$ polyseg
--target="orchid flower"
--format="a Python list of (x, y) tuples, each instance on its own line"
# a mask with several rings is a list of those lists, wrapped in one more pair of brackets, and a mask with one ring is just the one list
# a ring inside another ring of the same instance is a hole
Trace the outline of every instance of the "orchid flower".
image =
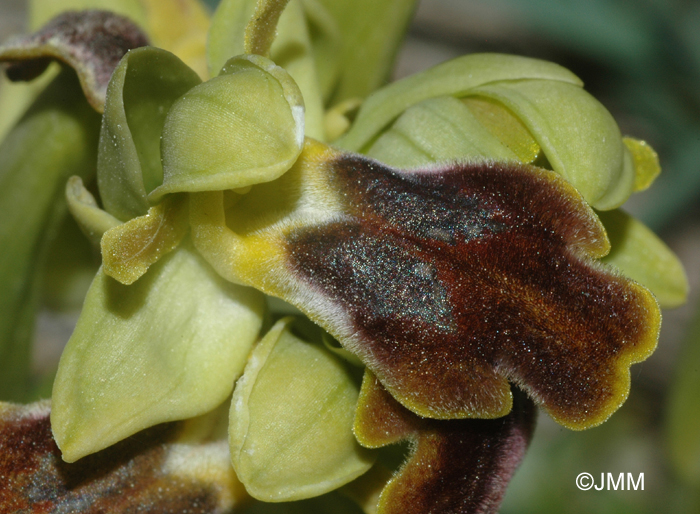
[[(586, 91), (577, 76), (558, 65), (524, 57), (489, 54), (467, 55), (380, 88), (414, 5), (410, 0), (343, 2), (327, 0), (223, 0), (212, 17), (206, 54), (202, 43), (204, 10), (193, 0), (176, 7), (164, 1), (117, 2), (121, 15), (97, 9), (60, 13), (32, 35), (19, 37), (0, 47), (10, 79), (33, 79), (55, 59), (64, 67), (0, 146), (1, 213), (18, 221), (0, 234), (12, 250), (0, 269), (3, 289), (2, 352), (26, 351), (26, 337), (16, 337), (21, 312), (31, 319), (35, 248), (48, 236), (51, 213), (68, 211), (101, 254), (101, 265), (86, 295), (79, 320), (58, 365), (51, 402), (25, 407), (5, 405), (0, 413), (1, 474), (13, 477), (1, 502), (31, 511), (48, 505), (88, 512), (87, 503), (100, 501), (115, 513), (140, 504), (216, 513), (254, 500), (272, 503), (309, 500), (310, 510), (323, 511), (321, 498), (342, 503), (340, 491), (366, 513), (495, 513), (533, 434), (537, 405), (563, 426), (579, 431), (601, 424), (621, 406), (630, 391), (630, 366), (647, 358), (657, 345), (662, 307), (683, 303), (688, 287), (679, 260), (650, 230), (618, 209), (632, 193), (649, 187), (660, 170), (656, 154), (645, 142), (622, 136), (610, 113)], [(383, 447), (408, 441), (406, 458), (397, 465)], [(30, 229), (21, 237), (22, 203), (35, 203)], [(56, 131), (54, 110), (76, 135), (73, 141)], [(41, 496), (29, 485), (44, 481), (50, 492)], [(27, 176), (52, 176), (51, 188)], [(101, 3), (82, 0), (77, 7), (99, 8)], [(65, 204), (53, 193), (65, 185)], [(177, 12), (172, 28), (162, 21)]]

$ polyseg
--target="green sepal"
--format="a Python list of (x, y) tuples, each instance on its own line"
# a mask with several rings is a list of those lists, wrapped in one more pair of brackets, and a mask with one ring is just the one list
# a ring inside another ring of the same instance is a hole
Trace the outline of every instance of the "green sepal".
[(236, 385), (232, 401), (229, 433), (232, 461), (238, 477), (253, 497), (270, 502), (290, 501), (318, 496), (342, 486), (367, 471), (373, 464), (373, 453), (362, 448), (355, 439), (352, 428), (359, 386), (343, 362), (322, 345), (307, 343), (290, 332), (291, 317), (277, 323), (255, 348), (243, 375)]
[[(269, 58), (288, 73), (293, 78), (302, 94), (306, 112), (305, 134), (320, 140), (325, 140), (323, 125), (323, 104), (310, 28), (306, 18), (307, 13), (302, 6), (301, 0), (291, 0), (282, 13), (277, 24), (277, 33), (271, 48)], [(245, 42), (246, 27), (254, 14), (257, 4), (257, 0), (223, 0), (219, 5), (212, 20), (207, 48), (207, 55), (211, 75), (216, 76), (229, 59), (237, 55), (247, 53)]]
[(339, 147), (354, 151), (364, 151), (370, 142), (377, 137), (386, 126), (410, 106), (427, 99), (446, 95), (458, 97), (466, 95), (470, 89), (494, 82), (501, 81), (529, 79), (539, 79), (564, 82), (574, 85), (583, 85), (573, 73), (558, 65), (544, 61), (524, 57), (496, 54), (471, 54), (438, 65), (425, 71), (393, 83), (377, 91), (365, 101), (350, 131), (336, 142)]
[(685, 303), (689, 290), (688, 280), (682, 264), (672, 250), (641, 222), (618, 209), (598, 213), (599, 217), (606, 229), (611, 245), (610, 253), (602, 258), (602, 262), (613, 266), (620, 270), (623, 274), (645, 286), (654, 294), (661, 307), (666, 308), (676, 307)]
[(248, 354), (261, 326), (264, 307), (264, 296), (255, 290), (230, 284), (219, 277), (186, 242), (154, 265), (138, 282), (130, 286), (121, 285), (100, 270), (89, 291), (76, 328), (61, 358), (53, 392), (52, 429), (65, 461), (71, 462), (107, 447), (143, 429), (163, 422), (193, 417), (212, 410), (230, 395), (235, 379), (243, 370)]
[(394, 167), (406, 169), (434, 164), (440, 161), (478, 159), (490, 159), (502, 161), (516, 161), (517, 157), (482, 125), (463, 102), (453, 97), (444, 96), (426, 100), (408, 108), (376, 141), (367, 151), (367, 155)]
[(242, 55), (229, 60), (218, 76), (192, 89), (174, 104), (167, 116), (163, 130), (162, 149), (164, 178), (163, 185), (155, 189), (149, 197), (155, 202), (165, 194), (179, 192), (214, 191), (239, 188), (274, 180), (287, 171), (297, 159), (304, 142), (304, 105), (300, 91), (287, 72), (268, 59), (255, 55)]
[(341, 65), (330, 104), (335, 104), (347, 99), (356, 97), (365, 98), (387, 81), (392, 70), (395, 58), (413, 14), (417, 0), (316, 0), (325, 7), (339, 29), (342, 45), (339, 56), (334, 59)]
[(63, 195), (64, 182), (72, 174), (79, 173), (85, 178), (93, 174), (99, 117), (86, 102), (74, 71), (65, 69), (46, 89), (0, 145), (0, 236), (0, 317), (0, 397), (4, 399), (21, 400), (27, 392), (35, 307), (38, 300), (38, 275), (36, 271), (46, 259), (47, 246), (66, 211)]
[(592, 96), (576, 84), (552, 80), (521, 80), (509, 82), (498, 82), (475, 88), (468, 94), (485, 97), (501, 103), (515, 114), (527, 128), (541, 147), (553, 170), (560, 174), (576, 188), (592, 207), (602, 210), (608, 210), (619, 206), (631, 195), (634, 185), (634, 166), (625, 165), (625, 149), (618, 126), (609, 112)]
[(167, 112), (174, 102), (201, 81), (197, 74), (170, 52), (152, 47), (131, 50), (122, 60), (112, 76), (108, 88), (99, 146), (97, 178), (100, 194), (106, 211), (122, 221), (146, 214), (150, 206), (147, 195), (162, 182), (163, 174), (160, 151), (160, 139)]

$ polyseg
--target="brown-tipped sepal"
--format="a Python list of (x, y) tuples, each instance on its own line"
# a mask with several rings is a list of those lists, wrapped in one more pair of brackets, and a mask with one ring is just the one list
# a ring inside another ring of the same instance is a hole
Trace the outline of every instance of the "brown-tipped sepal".
[(148, 429), (105, 450), (70, 464), (64, 462), (52, 436), (49, 418), (50, 402), (41, 402), (27, 406), (0, 403), (0, 475), (2, 479), (0, 490), (0, 514), (23, 512), (61, 512), (82, 513), (105, 512), (129, 512), (214, 514), (228, 512), (234, 505), (247, 497), (229, 465), (227, 447), (224, 441), (194, 444), (184, 441), (182, 424), (165, 424)]
[(377, 514), (446, 514), (493, 513), (497, 512), (509, 481), (524, 455), (532, 435), (536, 417), (535, 405), (521, 393), (515, 390), (514, 407), (509, 415), (493, 420), (435, 420), (418, 417), (395, 401), (370, 372), (365, 372), (354, 428), (356, 436), (361, 444), (374, 448), (404, 440), (410, 441), (411, 449), (406, 461), (384, 488), (379, 499)]
[(307, 310), (349, 349), (359, 355), (386, 388), (401, 404), (420, 416), (442, 419), (474, 417), (495, 418), (509, 413), (512, 403), (509, 381), (518, 384), (559, 423), (577, 430), (603, 423), (625, 400), (629, 390), (629, 366), (646, 358), (655, 349), (660, 321), (659, 307), (650, 292), (594, 260), (608, 253), (609, 243), (598, 218), (573, 187), (549, 170), (513, 164), (463, 163), (410, 172), (390, 168), (361, 156), (343, 153), (327, 163), (335, 190), (342, 191), (345, 214), (322, 224), (293, 229), (286, 235), (289, 270), (315, 300)]
[(90, 104), (99, 112), (103, 112), (107, 87), (112, 73), (127, 50), (148, 45), (148, 40), (140, 28), (127, 18), (107, 11), (93, 10), (84, 11), (68, 11), (54, 18), (38, 31), (30, 35), (15, 37), (0, 47), (0, 60), (10, 64), (5, 72), (12, 81), (30, 80), (41, 74), (52, 60), (58, 60), (67, 64), (76, 70), (83, 90)]

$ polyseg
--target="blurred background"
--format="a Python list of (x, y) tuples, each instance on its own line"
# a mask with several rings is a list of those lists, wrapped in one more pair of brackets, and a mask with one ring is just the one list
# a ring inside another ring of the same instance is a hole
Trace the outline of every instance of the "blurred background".
[[(632, 368), (632, 388), (629, 400), (607, 423), (582, 433), (562, 429), (542, 413), (529, 454), (513, 480), (501, 510), (505, 514), (544, 513), (645, 513), (672, 512), (693, 514), (700, 512), (700, 318), (698, 314), (698, 292), (700, 284), (700, 47), (700, 0), (441, 0), (421, 0), (393, 74), (397, 79), (462, 54), (477, 52), (505, 52), (545, 59), (564, 65), (584, 80), (587, 89), (613, 113), (624, 134), (648, 141), (659, 152), (663, 173), (651, 189), (635, 196), (623, 207), (655, 230), (684, 262), (691, 287), (689, 302), (681, 308), (665, 311), (659, 348), (650, 359)], [(34, 363), (38, 371), (52, 368), (69, 334), (76, 313), (46, 313), (38, 320), (39, 346)], [(576, 476), (583, 472), (591, 473), (599, 485), (601, 473), (644, 475), (644, 491), (580, 491), (575, 484)], [(0, 40), (23, 30), (25, 0), (1, 0), (0, 5)], [(206, 2), (213, 8), (217, 0)]]

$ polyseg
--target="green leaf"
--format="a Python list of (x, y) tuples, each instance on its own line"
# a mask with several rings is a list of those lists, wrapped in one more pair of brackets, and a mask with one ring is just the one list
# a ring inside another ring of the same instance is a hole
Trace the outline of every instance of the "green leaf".
[(661, 307), (668, 308), (680, 306), (686, 301), (689, 290), (688, 280), (682, 264), (676, 255), (648, 228), (644, 224), (619, 209), (597, 213), (606, 229), (611, 245), (611, 252), (600, 260), (619, 269), (623, 274), (647, 287), (656, 297)]
[(244, 55), (232, 59), (223, 67), (221, 75), (194, 88), (174, 104), (167, 116), (163, 130), (162, 147), (164, 178), (163, 185), (153, 191), (150, 198), (156, 200), (166, 193), (235, 189), (273, 180), (287, 171), (296, 160), (302, 148), (304, 137), (304, 108), (300, 91), (289, 75), (270, 60), (257, 55)]
[(541, 147), (553, 169), (576, 187), (589, 204), (600, 210), (608, 210), (619, 206), (627, 199), (633, 190), (635, 177), (634, 166), (624, 165), (625, 149), (618, 126), (610, 114), (598, 101), (576, 84), (552, 80), (521, 80), (509, 82), (502, 81), (474, 88), (467, 94), (489, 98), (499, 102), (512, 111), (524, 124)]
[(0, 398), (20, 400), (27, 391), (34, 315), (34, 309), (37, 299), (37, 270), (46, 257), (46, 246), (65, 213), (63, 194), (64, 182), (71, 175), (77, 173), (89, 178), (94, 169), (96, 141), (100, 118), (86, 102), (74, 72), (65, 69), (41, 95), (0, 146), (0, 248), (0, 352)]
[(197, 74), (174, 55), (164, 50), (148, 47), (131, 51), (123, 59), (113, 74), (108, 88), (99, 146), (97, 178), (101, 197), (106, 211), (123, 221), (146, 214), (150, 206), (146, 195), (162, 182), (163, 174), (160, 151), (162, 130), (168, 110), (179, 97), (201, 82)]
[(433, 165), (439, 161), (482, 158), (504, 161), (516, 161), (517, 157), (482, 125), (463, 102), (450, 96), (444, 96), (426, 100), (407, 109), (390, 128), (386, 130), (368, 150), (367, 155), (392, 166), (405, 169), (421, 166)]
[(323, 346), (307, 343), (291, 333), (288, 318), (278, 322), (255, 348), (243, 375), (236, 386), (232, 402), (230, 425), (230, 441), (232, 461), (238, 477), (252, 496), (265, 501), (290, 501), (318, 496), (342, 486), (367, 471), (373, 464), (372, 453), (360, 447), (351, 431), (359, 387), (341, 360)]
[(575, 85), (583, 85), (573, 73), (558, 65), (544, 61), (522, 57), (497, 54), (471, 54), (441, 64), (422, 72), (393, 83), (377, 91), (365, 101), (350, 131), (335, 144), (352, 151), (363, 151), (370, 142), (392, 121), (409, 107), (425, 99), (448, 95), (457, 97), (464, 96), (472, 89), (485, 84), (499, 81), (529, 79), (541, 79), (564, 82)]
[(143, 429), (163, 422), (188, 418), (208, 412), (224, 401), (231, 392), (235, 378), (242, 372), (248, 354), (261, 326), (265, 298), (257, 291), (225, 282), (186, 244), (152, 266), (138, 282), (130, 286), (120, 284), (100, 271), (91, 286), (75, 331), (62, 355), (54, 387), (52, 421), (54, 435), (66, 461), (71, 462), (107, 447)]

